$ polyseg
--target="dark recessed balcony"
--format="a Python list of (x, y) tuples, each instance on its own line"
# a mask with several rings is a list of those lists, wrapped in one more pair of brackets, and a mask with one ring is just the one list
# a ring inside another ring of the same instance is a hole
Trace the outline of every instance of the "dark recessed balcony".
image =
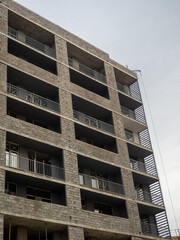
[(12, 117), (25, 121), (43, 128), (48, 129), (55, 132), (61, 133), (61, 120), (59, 116), (53, 114), (43, 110), (22, 102), (18, 100), (8, 97), (7, 100), (7, 114), (11, 116)]
[(17, 41), (12, 38), (8, 38), (8, 53), (9, 53), (15, 56), (32, 64), (49, 72), (53, 74), (57, 75), (57, 67), (55, 59), (52, 59), (46, 56), (35, 50), (30, 48), (25, 45), (21, 44), (21, 42)]
[(118, 152), (117, 147), (116, 140), (115, 138), (99, 132), (94, 130), (87, 127), (85, 127), (79, 124), (75, 123), (75, 133), (76, 139), (81, 141), (95, 146), (103, 149), (106, 150), (116, 153)]
[(24, 100), (40, 107), (45, 108), (51, 110), (55, 112), (60, 112), (59, 105), (58, 103), (47, 98), (45, 98), (32, 92), (28, 91), (27, 90), (16, 86), (12, 84), (8, 83), (7, 85), (7, 89), (8, 93), (9, 93), (14, 96)]
[(96, 193), (89, 191), (81, 189), (81, 193), (82, 209), (85, 210), (91, 211), (100, 214), (104, 214), (108, 215), (121, 217), (124, 218), (128, 218), (126, 204), (125, 200), (112, 197), (108, 196), (107, 195), (105, 199), (103, 194)]
[(31, 200), (36, 201), (51, 203), (62, 205), (66, 205), (65, 189), (65, 185), (64, 184), (47, 181), (42, 179), (38, 179), (30, 176), (27, 176), (12, 172), (8, 171), (6, 171), (6, 176), (5, 193), (10, 195), (17, 196)]

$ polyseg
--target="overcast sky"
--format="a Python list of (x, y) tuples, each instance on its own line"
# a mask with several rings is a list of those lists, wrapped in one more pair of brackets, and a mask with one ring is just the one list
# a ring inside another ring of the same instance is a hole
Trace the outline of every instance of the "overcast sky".
[(159, 174), (171, 229), (176, 228), (166, 184), (165, 177), (162, 167), (147, 102), (146, 95), (148, 99), (156, 131), (170, 190), (178, 224), (180, 229), (180, 129), (179, 131), (180, 123), (180, 0), (54, 0), (50, 1), (46, 0), (16, 0), (21, 4), (78, 36), (108, 53), (111, 58), (124, 65), (128, 65), (129, 69), (133, 69), (141, 70), (145, 89), (143, 87), (141, 77), (139, 80), (141, 90), (153, 147), (155, 154)]

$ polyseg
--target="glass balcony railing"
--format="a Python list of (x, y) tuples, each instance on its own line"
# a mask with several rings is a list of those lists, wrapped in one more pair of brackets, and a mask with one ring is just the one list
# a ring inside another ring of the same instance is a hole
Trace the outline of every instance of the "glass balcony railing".
[(104, 131), (114, 134), (114, 129), (113, 125), (111, 125), (102, 121), (96, 119), (83, 113), (79, 112), (75, 110), (73, 110), (73, 115), (74, 119), (81, 122)]
[(9, 83), (7, 85), (7, 90), (10, 94), (26, 101), (34, 104), (47, 109), (51, 110), (55, 112), (60, 112), (59, 104), (58, 103), (51, 100), (38, 95), (26, 90)]
[(101, 190), (110, 192), (115, 193), (122, 195), (124, 195), (124, 189), (122, 184), (121, 184), (106, 180), (107, 179), (100, 178), (93, 176), (80, 173), (79, 174), (79, 181), (81, 185), (84, 185), (93, 188), (99, 189)]
[(31, 38), (23, 33), (18, 31), (18, 30), (13, 29), (12, 27), (8, 27), (8, 34), (9, 36), (18, 40), (28, 45), (33, 48), (38, 50), (39, 51), (43, 52), (43, 53), (48, 55), (54, 58), (56, 57), (55, 49), (54, 49)]
[(69, 57), (69, 66), (73, 67), (74, 69), (78, 70), (83, 73), (102, 82), (105, 83), (107, 83), (106, 78), (107, 77), (102, 74), (84, 65), (80, 63), (76, 60), (73, 59)]
[(47, 176), (59, 179), (64, 180), (64, 169), (59, 167), (34, 160), (29, 159), (24, 157), (12, 154), (9, 154), (9, 152), (6, 152), (6, 166), (19, 169), (24, 170), (31, 172), (36, 173)]

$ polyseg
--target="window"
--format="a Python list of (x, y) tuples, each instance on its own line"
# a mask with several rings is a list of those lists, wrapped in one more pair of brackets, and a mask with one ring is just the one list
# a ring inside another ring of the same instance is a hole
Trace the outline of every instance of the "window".
[(19, 150), (19, 146), (16, 144), (7, 142), (6, 145), (6, 166), (11, 166), (9, 167), (17, 168), (18, 166), (18, 160)]
[(79, 183), (82, 185), (84, 185), (84, 176), (81, 174), (79, 174)]
[(10, 195), (16, 195), (16, 184), (14, 183), (6, 182), (5, 187), (5, 192)]
[(48, 191), (35, 188), (30, 187), (26, 187), (26, 196), (28, 199), (39, 200), (37, 201), (49, 202), (50, 204), (51, 200), (51, 193)]

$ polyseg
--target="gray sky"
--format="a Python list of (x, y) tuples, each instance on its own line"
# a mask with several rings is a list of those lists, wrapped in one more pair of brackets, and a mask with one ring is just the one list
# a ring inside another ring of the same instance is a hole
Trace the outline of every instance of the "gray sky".
[[(142, 70), (143, 80), (151, 110), (166, 173), (175, 210), (177, 221), (180, 228), (180, 147), (180, 131), (178, 127), (180, 123), (180, 58), (180, 0), (78, 0), (55, 0), (51, 1), (43, 0), (16, 0), (21, 4), (78, 36), (108, 53), (111, 58), (124, 65), (128, 65), (129, 69), (137, 69)], [(142, 79), (140, 77), (139, 82), (141, 90), (152, 142), (163, 192), (171, 229), (176, 228), (173, 216), (164, 173), (162, 167), (150, 116), (147, 101), (142, 83)]]

